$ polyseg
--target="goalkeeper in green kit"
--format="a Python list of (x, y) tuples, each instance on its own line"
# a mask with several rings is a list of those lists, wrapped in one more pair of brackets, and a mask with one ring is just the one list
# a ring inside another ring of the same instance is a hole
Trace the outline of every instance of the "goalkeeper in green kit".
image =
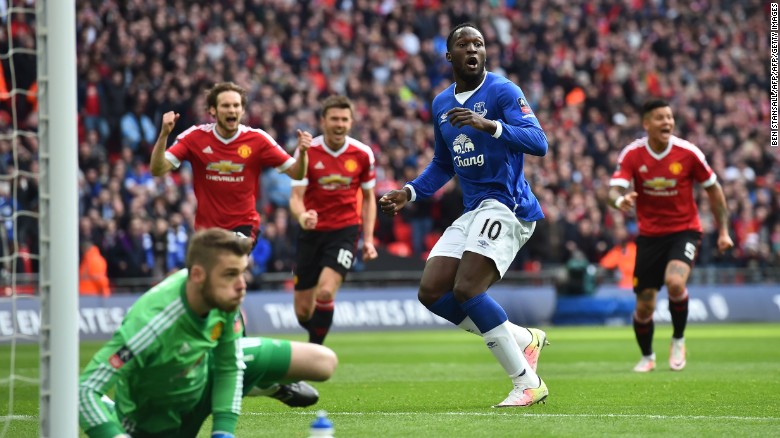
[[(196, 232), (190, 241), (186, 259), (186, 269), (173, 274), (139, 298), (129, 311), (110, 341), (97, 352), (80, 377), (79, 398), (80, 426), (90, 438), (145, 437), (196, 437), (205, 419), (213, 414), (212, 438), (232, 438), (241, 408), (242, 397), (248, 395), (268, 395), (279, 399), (291, 406), (307, 406), (317, 402), (318, 396), (316, 389), (298, 380), (324, 381), (331, 377), (337, 364), (335, 352), (321, 345), (264, 338), (242, 338), (243, 322), (239, 307), (246, 293), (245, 271), (252, 244), (250, 239), (237, 238), (233, 232), (213, 228)], [(115, 387), (115, 403), (104, 394)]]

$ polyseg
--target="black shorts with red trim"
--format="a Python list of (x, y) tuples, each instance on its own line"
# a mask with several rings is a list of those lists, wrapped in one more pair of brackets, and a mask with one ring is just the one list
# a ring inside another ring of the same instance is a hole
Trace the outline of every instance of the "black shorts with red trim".
[(638, 236), (636, 240), (637, 251), (634, 272), (634, 293), (647, 289), (660, 289), (664, 284), (666, 267), (671, 260), (679, 260), (693, 267), (701, 242), (702, 234), (698, 232), (689, 230), (661, 236)]
[(345, 279), (348, 272), (354, 262), (356, 247), (359, 231), (359, 226), (355, 225), (339, 229), (327, 231), (301, 230), (298, 240), (295, 270), (295, 290), (307, 290), (316, 286), (321, 272), (324, 267), (328, 267), (336, 271)]

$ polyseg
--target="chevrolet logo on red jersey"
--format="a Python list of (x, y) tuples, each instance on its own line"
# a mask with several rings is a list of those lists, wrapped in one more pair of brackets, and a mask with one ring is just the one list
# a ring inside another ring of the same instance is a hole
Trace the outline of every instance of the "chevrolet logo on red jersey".
[(330, 175), (321, 177), (318, 179), (318, 183), (324, 186), (339, 185), (349, 185), (351, 181), (351, 178), (343, 176), (339, 174), (332, 174)]
[(222, 175), (224, 175), (243, 172), (244, 164), (236, 163), (231, 162), (233, 161), (221, 160), (223, 161), (209, 163), (205, 170), (217, 172)]
[(651, 188), (655, 190), (662, 190), (675, 187), (676, 185), (676, 180), (672, 180), (661, 177), (658, 177), (648, 180), (643, 183), (643, 186)]

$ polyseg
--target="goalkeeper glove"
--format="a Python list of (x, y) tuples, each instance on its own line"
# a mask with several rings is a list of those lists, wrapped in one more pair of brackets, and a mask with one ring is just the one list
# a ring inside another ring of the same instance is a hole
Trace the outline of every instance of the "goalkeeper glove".
[(212, 433), (211, 438), (235, 438), (235, 437), (232, 433), (217, 431), (213, 432)]

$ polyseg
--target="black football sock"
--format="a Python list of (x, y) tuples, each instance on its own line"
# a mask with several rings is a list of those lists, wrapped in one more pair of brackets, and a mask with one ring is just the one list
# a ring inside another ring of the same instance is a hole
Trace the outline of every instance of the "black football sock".
[(654, 331), (654, 323), (652, 316), (646, 321), (638, 321), (636, 313), (633, 314), (633, 324), (635, 335), (641, 351), (644, 356), (649, 356), (653, 354), (652, 343)]
[(333, 300), (325, 301), (316, 300), (315, 309), (313, 316), (309, 322), (309, 342), (322, 345), (328, 333), (333, 321), (334, 309), (335, 305)]
[(682, 297), (675, 300), (671, 298), (669, 300), (669, 308), (673, 329), (673, 338), (678, 339), (683, 338), (687, 322), (689, 310), (689, 297), (688, 297), (687, 288)]

